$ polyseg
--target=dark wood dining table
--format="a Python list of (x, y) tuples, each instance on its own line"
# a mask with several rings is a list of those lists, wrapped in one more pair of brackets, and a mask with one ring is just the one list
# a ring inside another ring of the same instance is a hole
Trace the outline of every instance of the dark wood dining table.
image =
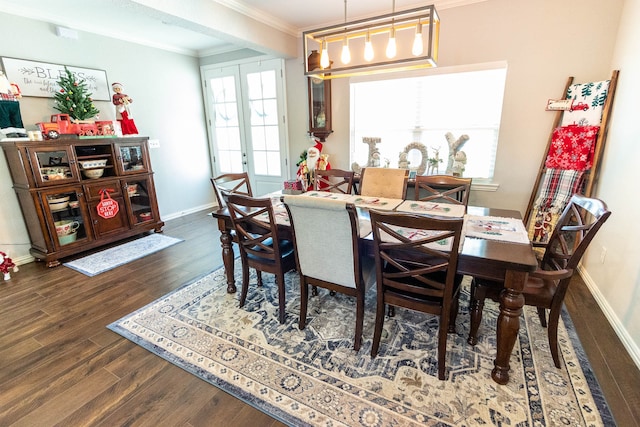
[[(509, 360), (517, 338), (520, 325), (520, 317), (524, 304), (522, 289), (529, 273), (535, 270), (538, 264), (532, 245), (466, 237), (458, 261), (458, 273), (488, 279), (504, 281), (506, 290), (501, 294), (500, 311), (497, 324), (497, 343), (496, 356), (491, 376), (499, 384), (506, 384), (509, 380)], [(210, 213), (218, 224), (221, 235), (222, 256), (227, 279), (227, 292), (235, 293), (233, 240), (230, 232), (233, 228), (228, 210), (223, 208)], [(468, 206), (468, 215), (512, 218), (522, 219), (519, 211)], [(372, 240), (370, 235), (362, 238), (365, 254), (372, 255)], [(278, 224), (279, 230), (285, 238), (291, 236), (290, 227)], [(368, 219), (368, 210), (358, 209), (359, 216), (363, 219)]]

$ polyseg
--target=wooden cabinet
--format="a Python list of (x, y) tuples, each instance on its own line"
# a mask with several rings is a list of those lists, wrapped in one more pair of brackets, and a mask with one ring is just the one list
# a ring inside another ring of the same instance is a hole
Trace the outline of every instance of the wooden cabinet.
[[(38, 260), (45, 261), (49, 267), (60, 265), (59, 259), (84, 251), (149, 231), (161, 232), (164, 224), (160, 219), (157, 203), (148, 147), (148, 139), (143, 136), (122, 138), (64, 139), (45, 141), (4, 141), (0, 143), (7, 159), (15, 190), (25, 221), (31, 243), (30, 253)], [(103, 199), (110, 199), (114, 201), (105, 203)]]

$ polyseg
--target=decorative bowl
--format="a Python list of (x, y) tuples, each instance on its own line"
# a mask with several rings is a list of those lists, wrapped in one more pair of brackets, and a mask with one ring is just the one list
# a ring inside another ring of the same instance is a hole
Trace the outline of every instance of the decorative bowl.
[(82, 172), (85, 177), (91, 179), (97, 179), (101, 177), (104, 173), (104, 168), (99, 168), (101, 169), (89, 169), (87, 170), (83, 169)]
[(79, 206), (79, 201), (70, 201), (69, 204), (70, 207), (73, 208), (78, 208)]
[(140, 213), (139, 216), (142, 221), (146, 221), (151, 219), (151, 217), (152, 217), (150, 212), (143, 212), (145, 213)]
[(51, 210), (60, 210), (66, 208), (69, 204), (69, 202), (70, 196), (54, 195), (55, 196), (50, 196), (47, 200)]
[(82, 160), (78, 161), (83, 174), (87, 178), (92, 179), (96, 179), (102, 177), (104, 173), (104, 168), (107, 163), (107, 159), (95, 159), (91, 160)]
[(107, 162), (107, 159), (96, 159), (92, 160), (81, 160), (77, 162), (79, 163), (81, 168), (86, 169), (94, 168), (98, 168), (106, 166)]

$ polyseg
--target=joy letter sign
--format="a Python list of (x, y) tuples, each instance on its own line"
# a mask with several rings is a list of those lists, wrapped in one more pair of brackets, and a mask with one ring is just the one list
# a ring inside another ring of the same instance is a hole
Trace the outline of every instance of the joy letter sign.
[(109, 193), (115, 190), (103, 189), (100, 191), (101, 199), (96, 208), (98, 215), (105, 219), (109, 219), (115, 217), (119, 211), (119, 205), (116, 201), (111, 198)]

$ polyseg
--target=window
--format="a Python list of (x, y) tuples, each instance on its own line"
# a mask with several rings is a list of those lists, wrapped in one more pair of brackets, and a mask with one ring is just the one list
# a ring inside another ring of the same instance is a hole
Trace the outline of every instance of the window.
[[(388, 161), (390, 167), (398, 167), (399, 154), (410, 144), (419, 143), (426, 147), (429, 159), (440, 158), (432, 173), (446, 173), (449, 156), (449, 145), (444, 135), (451, 133), (456, 141), (462, 135), (468, 135), (469, 139), (462, 149), (468, 157), (463, 176), (489, 181), (493, 177), (507, 66), (492, 64), (492, 68), (469, 71), (452, 71), (445, 69), (437, 69), (438, 74), (379, 80), (365, 79), (351, 82), (351, 161), (366, 167), (369, 157), (370, 144), (363, 142), (363, 137), (380, 138), (380, 143), (374, 145), (379, 150), (381, 167)], [(422, 162), (420, 150), (409, 150), (409, 168), (416, 168)]]

